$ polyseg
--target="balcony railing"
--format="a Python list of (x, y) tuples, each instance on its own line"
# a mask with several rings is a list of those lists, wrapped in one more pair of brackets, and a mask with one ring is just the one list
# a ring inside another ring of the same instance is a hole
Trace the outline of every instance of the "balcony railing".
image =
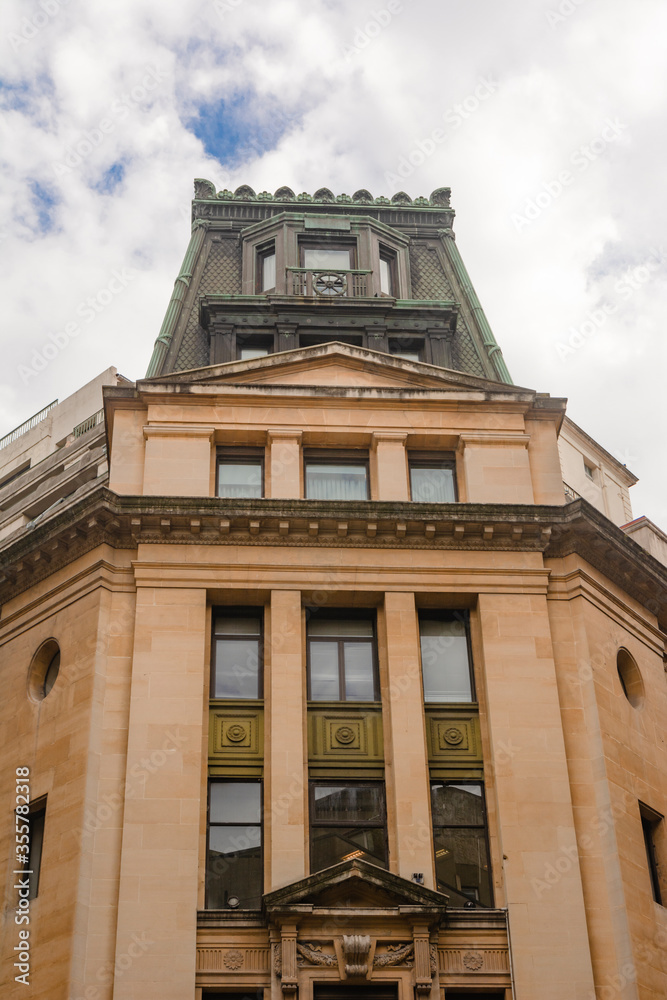
[(73, 429), (73, 435), (75, 439), (81, 436), (102, 422), (104, 418), (104, 410), (101, 409), (77, 425)]
[(3, 448), (16, 440), (25, 433), (34, 427), (45, 418), (48, 414), (57, 404), (59, 400), (55, 400), (41, 410), (23, 423), (11, 431), (0, 439), (0, 448)]
[(289, 267), (287, 271), (287, 286), (288, 294), (329, 299), (340, 297), (362, 297), (370, 294), (370, 277), (373, 271), (360, 269), (346, 270), (327, 269), (317, 270), (311, 270), (303, 268)]
[(563, 482), (565, 497), (569, 502), (581, 498), (581, 494), (580, 494), (573, 489), (567, 484)]

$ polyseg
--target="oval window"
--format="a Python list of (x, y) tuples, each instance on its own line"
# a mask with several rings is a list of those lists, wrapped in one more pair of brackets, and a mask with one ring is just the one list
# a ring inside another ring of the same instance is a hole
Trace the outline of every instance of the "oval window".
[(620, 648), (617, 655), (617, 669), (623, 692), (631, 705), (637, 709), (642, 707), (644, 700), (644, 686), (640, 671), (632, 655), (624, 648)]
[(54, 686), (59, 672), (61, 655), (58, 643), (53, 639), (49, 639), (41, 645), (33, 657), (29, 670), (28, 679), (28, 692), (32, 701), (39, 702), (46, 698)]

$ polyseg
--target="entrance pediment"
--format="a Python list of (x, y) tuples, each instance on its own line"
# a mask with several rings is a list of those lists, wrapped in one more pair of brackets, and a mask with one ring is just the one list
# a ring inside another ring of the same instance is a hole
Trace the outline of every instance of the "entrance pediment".
[(362, 860), (344, 862), (264, 895), (264, 907), (267, 913), (282, 912), (295, 908), (303, 912), (313, 909), (373, 909), (392, 910), (397, 913), (421, 913), (428, 917), (444, 913), (449, 898), (445, 895), (408, 880)]

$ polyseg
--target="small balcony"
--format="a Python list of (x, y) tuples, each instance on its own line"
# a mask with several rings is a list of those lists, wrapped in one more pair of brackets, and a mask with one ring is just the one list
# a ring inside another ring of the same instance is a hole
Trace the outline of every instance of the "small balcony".
[(315, 270), (303, 268), (289, 267), (287, 271), (286, 289), (288, 294), (300, 296), (328, 299), (339, 297), (351, 297), (355, 298), (368, 296), (370, 293), (372, 270), (352, 269), (345, 270), (327, 269)]

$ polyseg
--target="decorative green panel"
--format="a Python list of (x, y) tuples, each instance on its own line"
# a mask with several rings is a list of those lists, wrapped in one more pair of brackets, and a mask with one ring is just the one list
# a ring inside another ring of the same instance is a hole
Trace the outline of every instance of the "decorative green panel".
[(435, 708), (426, 706), (426, 725), (429, 762), (431, 772), (434, 777), (454, 776), (469, 772), (470, 777), (480, 774), (483, 766), (481, 736), (477, 709), (463, 708)]
[(360, 768), (382, 771), (384, 757), (382, 720), (381, 711), (374, 707), (360, 707), (350, 708), (337, 704), (325, 706), (318, 702), (316, 707), (311, 703), (308, 710), (308, 750), (311, 769), (351, 767), (357, 775)]
[(231, 768), (236, 773), (251, 774), (261, 774), (264, 752), (263, 706), (256, 703), (239, 702), (231, 703), (219, 704), (211, 703), (209, 711), (209, 769), (211, 774), (224, 774)]

